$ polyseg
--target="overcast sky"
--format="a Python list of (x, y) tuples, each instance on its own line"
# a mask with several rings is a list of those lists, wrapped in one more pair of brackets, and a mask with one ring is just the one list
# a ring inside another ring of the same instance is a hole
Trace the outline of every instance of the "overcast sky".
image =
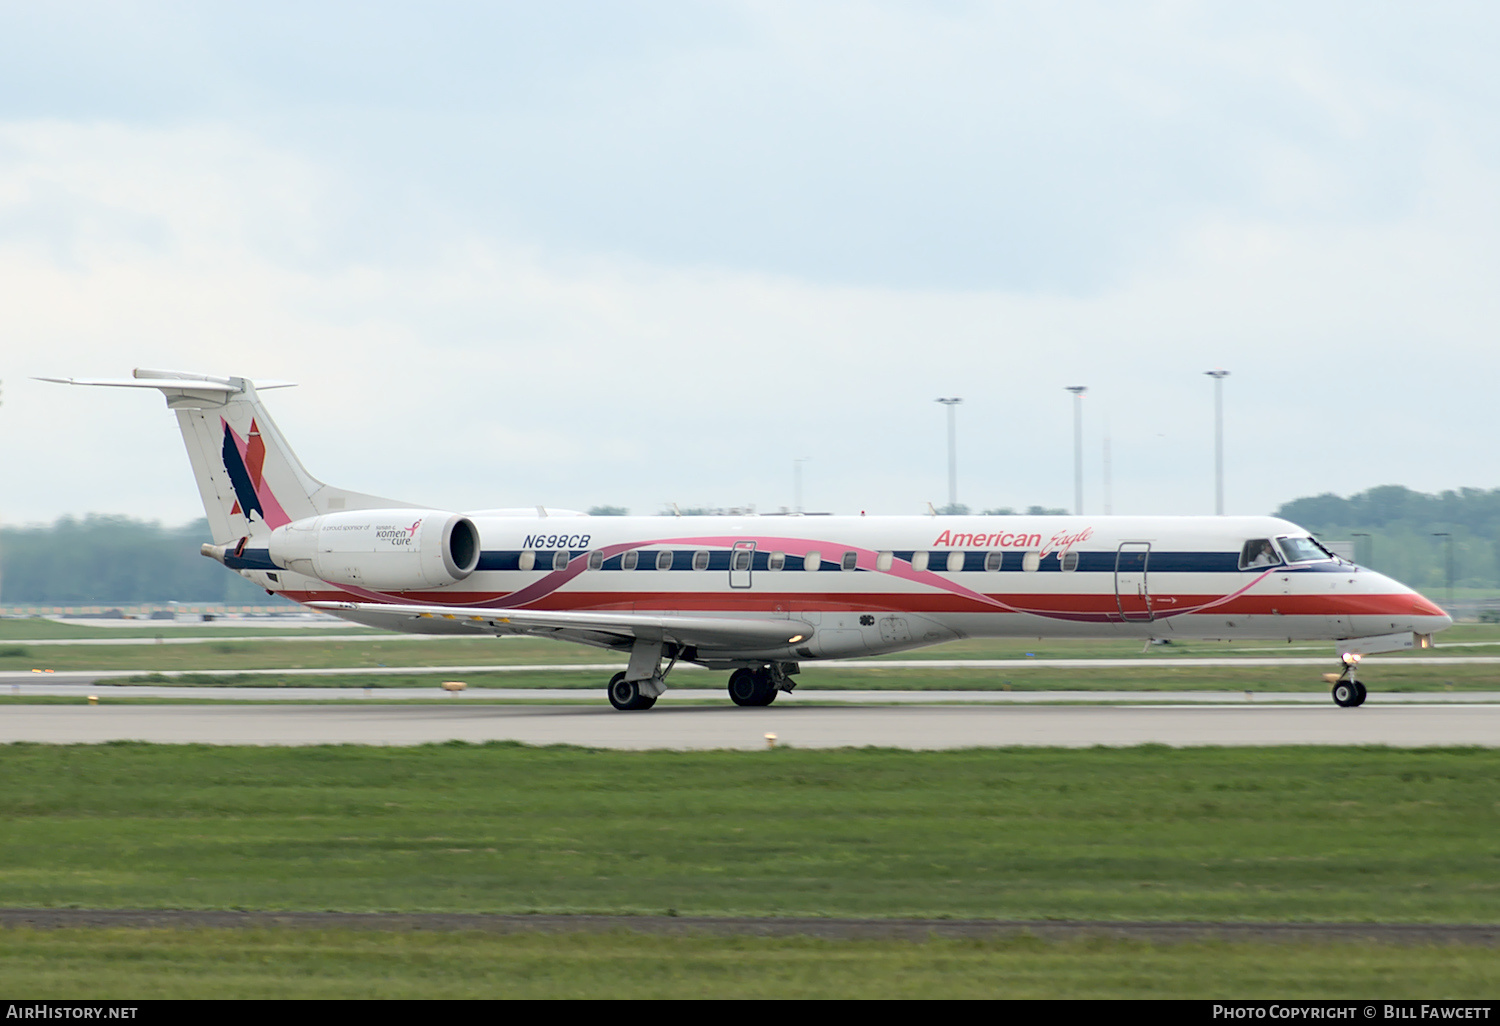
[(1111, 442), (1114, 513), (1213, 513), (1213, 368), (1224, 367), (1228, 512), (1260, 514), (1298, 496), (1399, 482), (1423, 490), (1497, 486), (1495, 383), (1500, 379), (1500, 9), (1491, 4), (787, 2), (45, 3), (0, 1), (0, 522), (15, 524), (95, 511), (182, 522), (201, 512), (174, 420), (155, 393), (46, 386), (29, 376), (122, 376), (138, 365), (299, 381), (266, 400), (311, 472), (338, 485), (452, 509), (498, 506), (791, 506), (795, 459), (805, 457), (805, 506), (834, 512), (917, 513), (947, 500), (946, 424), (937, 396), (959, 396), (959, 500), (975, 508), (1073, 505), (1072, 385), (1085, 385), (1085, 512), (1104, 510), (1103, 447)]

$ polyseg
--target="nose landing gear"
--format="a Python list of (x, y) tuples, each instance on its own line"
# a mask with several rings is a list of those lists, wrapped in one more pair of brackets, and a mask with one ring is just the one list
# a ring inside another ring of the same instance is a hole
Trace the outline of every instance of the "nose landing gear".
[(1344, 708), (1357, 707), (1363, 704), (1367, 696), (1367, 690), (1364, 684), (1356, 680), (1337, 682), (1332, 689), (1332, 697), (1337, 705)]
[(1331, 693), (1334, 701), (1340, 708), (1349, 708), (1361, 706), (1367, 698), (1367, 689), (1363, 683), (1355, 679), (1353, 675), (1360, 659), (1358, 653), (1346, 653), (1341, 658), (1342, 672), (1338, 674), (1324, 674), (1324, 678), (1331, 686)]

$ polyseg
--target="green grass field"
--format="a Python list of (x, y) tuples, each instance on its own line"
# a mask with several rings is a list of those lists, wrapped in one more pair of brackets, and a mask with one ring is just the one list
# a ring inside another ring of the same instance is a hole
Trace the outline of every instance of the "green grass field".
[(146, 620), (110, 621), (111, 626), (100, 626), (75, 620), (67, 622), (40, 617), (11, 617), (0, 617), (0, 642), (23, 640), (74, 639), (207, 637), (278, 636), (290, 637), (368, 633), (373, 637), (380, 636), (381, 632), (352, 623), (333, 623), (317, 626), (285, 626), (272, 619), (217, 620), (212, 622), (188, 624)]
[(876, 750), (676, 753), (456, 744), (410, 748), (244, 748), (113, 744), (75, 747), (12, 745), (0, 749), (0, 906), (602, 912), (738, 915), (941, 916), (1023, 919), (1372, 920), (1500, 922), (1500, 807), (1494, 791), (1500, 752), (1485, 750), (1285, 749), (978, 750), (938, 754)]
[[(594, 648), (538, 639), (478, 637), (431, 638), (374, 633), (358, 640), (330, 640), (299, 632), (283, 640), (249, 640), (226, 637), (200, 644), (27, 646), (22, 638), (0, 643), (0, 671), (26, 671), (31, 669), (151, 671), (176, 670), (304, 669), (350, 667), (472, 665), (567, 665), (625, 661), (617, 654)], [(1333, 643), (1187, 642), (1152, 646), (1143, 654), (1141, 640), (971, 639), (884, 657), (885, 661), (976, 659), (1169, 659), (1236, 655), (1327, 657), (1330, 668), (1334, 666)], [(1500, 625), (1460, 625), (1439, 636), (1439, 655), (1500, 655)], [(1395, 654), (1382, 661), (1397, 664), (1406, 654)]]
[(1500, 981), (1500, 965), (1493, 950), (1473, 947), (1199, 942), (1167, 945), (1102, 939), (1050, 943), (1032, 938), (964, 941), (833, 940), (697, 935), (664, 937), (625, 932), (508, 935), (287, 929), (216, 930), (0, 929), (0, 992), (27, 999), (108, 997), (113, 999), (666, 998), (988, 998), (1369, 999), (1492, 998)]
[[(461, 679), (474, 688), (544, 688), (600, 690), (608, 678), (608, 670), (566, 670), (572, 664), (625, 663), (618, 655), (601, 650), (543, 640), (512, 638), (413, 638), (372, 633), (367, 640), (217, 640), (195, 645), (129, 645), (27, 646), (22, 642), (0, 643), (0, 670), (120, 670), (107, 684), (143, 683), (206, 686), (433, 687), (455, 675), (441, 670), (397, 675), (359, 673), (359, 668), (446, 666), (556, 666), (557, 671), (464, 672)], [(807, 694), (820, 689), (978, 690), (1096, 690), (1304, 692), (1325, 690), (1319, 674), (1335, 667), (1329, 645), (1186, 643), (1152, 647), (1146, 657), (1136, 641), (1029, 641), (1025, 639), (982, 639), (962, 641), (878, 660), (995, 659), (1142, 659), (1138, 666), (1049, 667), (1030, 664), (1007, 668), (895, 666), (858, 668), (808, 662), (799, 682)], [(1423, 665), (1407, 653), (1382, 658), (1362, 674), (1375, 691), (1488, 691), (1500, 687), (1500, 664)], [(1446, 633), (1440, 655), (1500, 655), (1500, 625), (1461, 625)], [(1174, 658), (1238, 655), (1328, 656), (1327, 666), (1172, 666)], [(673, 679), (674, 686), (722, 688), (725, 674), (683, 672)], [(352, 673), (335, 675), (298, 674), (297, 670), (353, 667)], [(251, 668), (287, 671), (271, 676), (238, 673)], [(180, 677), (154, 675), (159, 671), (191, 674)]]
[[(462, 911), (862, 917), (903, 916), (1043, 920), (1500, 922), (1500, 807), (1495, 790), (1497, 750), (1279, 749), (1009, 749), (927, 753), (876, 750), (671, 753), (453, 744), (412, 748), (229, 748), (111, 744), (104, 746), (0, 746), (0, 906), (305, 910)], [(23, 997), (1212, 997), (1488, 997), (1500, 983), (1500, 951), (1482, 947), (1331, 943), (1044, 941), (1033, 938), (921, 941), (645, 935), (617, 931), (512, 935), (293, 929), (10, 929), (0, 930), (0, 992)]]

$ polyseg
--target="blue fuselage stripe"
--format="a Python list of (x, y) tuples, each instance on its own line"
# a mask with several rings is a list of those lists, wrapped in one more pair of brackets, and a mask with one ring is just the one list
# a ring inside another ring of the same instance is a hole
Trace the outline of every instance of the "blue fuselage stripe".
[[(1148, 574), (1260, 572), (1264, 567), (1240, 569), (1238, 552), (1187, 552), (1151, 551), (1144, 564)], [(994, 550), (929, 550), (928, 569), (944, 573), (951, 552), (963, 552), (962, 572), (997, 573), (1023, 572), (1024, 551), (1003, 551), (998, 569), (986, 571), (986, 560)], [(695, 549), (637, 548), (636, 572), (656, 571), (659, 554), (664, 550), (672, 553), (671, 571), (694, 571)], [(1076, 573), (1115, 573), (1117, 569), (1140, 571), (1139, 559), (1117, 566), (1120, 554), (1114, 551), (1089, 552), (1074, 550), (1079, 557)], [(519, 572), (522, 550), (489, 550), (482, 553), (476, 569), (480, 572)], [(240, 556), (227, 555), (224, 562), (232, 569), (275, 571), (281, 569), (270, 560), (268, 548), (246, 549)], [(1286, 572), (1346, 572), (1346, 566), (1331, 560), (1281, 568)], [(706, 572), (728, 573), (732, 554), (729, 550), (710, 550)], [(557, 550), (523, 550), (534, 552), (533, 572), (551, 571)], [(786, 573), (806, 571), (803, 556), (785, 554), (783, 568)], [(752, 554), (752, 571), (769, 571), (770, 552), (755, 550)], [(1035, 572), (1062, 573), (1060, 561), (1055, 554), (1041, 560)], [(604, 558), (601, 571), (622, 571), (623, 553)], [(838, 560), (823, 559), (818, 569), (823, 572), (843, 572)], [(909, 563), (917, 550), (894, 551), (894, 558)], [(588, 550), (565, 550), (570, 560), (588, 556)]]

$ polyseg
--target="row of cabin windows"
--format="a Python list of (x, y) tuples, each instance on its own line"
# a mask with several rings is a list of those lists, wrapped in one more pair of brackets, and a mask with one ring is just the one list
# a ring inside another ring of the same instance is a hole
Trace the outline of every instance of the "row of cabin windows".
[[(913, 569), (919, 571), (928, 570), (954, 572), (963, 571), (967, 554), (961, 550), (948, 552), (945, 560), (941, 558), (943, 553), (912, 552), (911, 563)], [(985, 552), (983, 569), (988, 572), (997, 572), (1002, 569), (1005, 553), (996, 551)], [(1026, 572), (1037, 572), (1041, 567), (1042, 553), (1035, 551), (1023, 553), (1021, 569)], [(1070, 551), (1059, 554), (1060, 569), (1065, 572), (1075, 572), (1079, 564), (1079, 553)]]
[[(966, 552), (954, 549), (946, 554), (917, 551), (911, 554), (910, 562), (913, 570), (959, 572), (965, 568)], [(731, 569), (738, 571), (751, 570), (754, 550), (737, 548), (731, 552)], [(640, 565), (641, 550), (628, 550), (621, 555), (620, 570), (651, 569)], [(663, 571), (673, 569), (675, 555), (672, 550), (659, 550), (655, 552), (654, 569)], [(693, 571), (703, 571), (709, 569), (712, 554), (704, 549), (692, 553), (691, 564)], [(538, 569), (536, 550), (522, 550), (519, 556), (518, 569), (525, 571)], [(1042, 553), (1031, 551), (1023, 554), (1022, 571), (1035, 572), (1040, 568)], [(1059, 555), (1060, 569), (1065, 572), (1076, 571), (1080, 554), (1070, 551)], [(551, 554), (551, 570), (558, 571), (566, 569), (570, 561), (569, 550), (559, 550)], [(985, 554), (984, 571), (999, 572), (1005, 553), (993, 551)], [(816, 572), (822, 569), (821, 552), (813, 551), (803, 557), (803, 570)], [(777, 551), (768, 553), (767, 570), (780, 571), (786, 567), (786, 553)], [(894, 552), (885, 551), (877, 553), (876, 570), (889, 572), (894, 562)], [(846, 572), (858, 569), (858, 552), (848, 551), (841, 556), (840, 568)], [(589, 553), (587, 565), (590, 570), (602, 570), (605, 559), (604, 552), (596, 550)]]

